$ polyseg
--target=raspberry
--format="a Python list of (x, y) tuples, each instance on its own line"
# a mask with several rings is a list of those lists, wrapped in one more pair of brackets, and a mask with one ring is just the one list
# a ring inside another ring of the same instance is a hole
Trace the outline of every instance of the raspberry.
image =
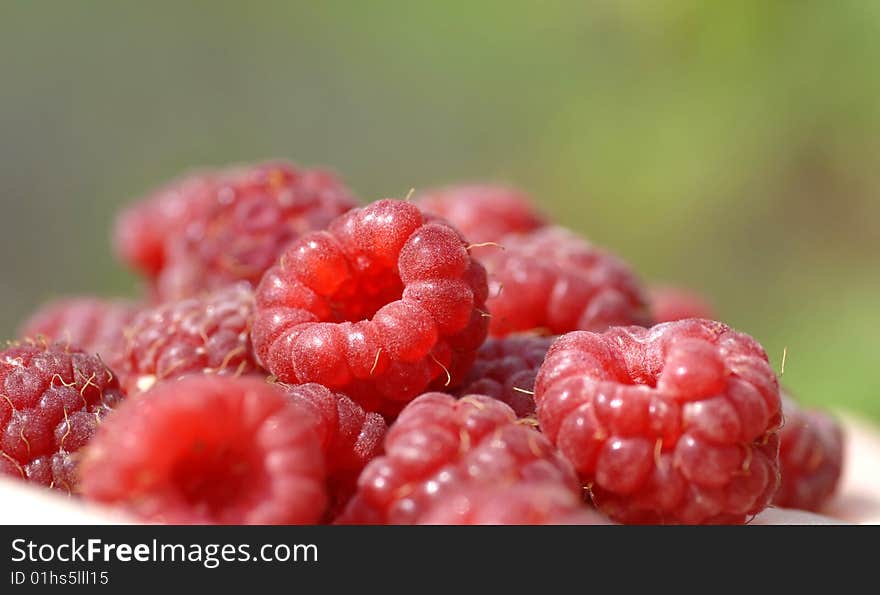
[(602, 331), (613, 325), (648, 324), (645, 301), (640, 283), (630, 268), (613, 255), (588, 243), (571, 232), (559, 227), (546, 227), (521, 236), (509, 236), (500, 241), (506, 250), (496, 250), (482, 258), (490, 277), (490, 298), (487, 302), (491, 315), (490, 333), (494, 336), (502, 336), (515, 332), (541, 329), (555, 335), (575, 330)]
[(387, 428), (384, 418), (376, 413), (365, 412), (363, 408), (345, 395), (334, 393), (322, 385), (312, 383), (286, 387), (286, 394), (314, 417), (314, 424), (325, 456), (331, 517), (341, 509), (355, 491), (358, 477), (366, 464), (381, 453)]
[(414, 202), (425, 211), (441, 217), (458, 229), (467, 240), (474, 243), (499, 242), (506, 234), (530, 232), (546, 225), (545, 218), (533, 208), (531, 199), (519, 190), (508, 186), (487, 184), (475, 184), (446, 187), (427, 191), (419, 194)]
[(174, 235), (165, 243), (169, 261), (158, 276), (157, 291), (160, 298), (166, 300), (192, 296), (207, 290), (216, 289), (243, 279), (256, 285), (264, 273), (292, 241), (307, 232), (324, 228), (331, 220), (355, 206), (355, 202), (349, 190), (331, 173), (317, 169), (303, 169), (287, 163), (270, 162), (247, 167), (230, 169), (217, 173), (212, 198), (205, 210), (188, 222), (182, 232)]
[(82, 492), (88, 499), (116, 505), (150, 521), (180, 524), (313, 524), (321, 517), (326, 503), (323, 462), (319, 442), (308, 415), (272, 386), (258, 379), (209, 376), (195, 376), (160, 384), (140, 397), (125, 402), (101, 427), (82, 460)]
[(139, 312), (125, 332), (125, 345), (120, 369), (127, 392), (134, 393), (148, 389), (158, 381), (194, 373), (241, 374), (260, 371), (254, 360), (249, 338), (250, 325), (253, 312), (253, 294), (249, 285), (243, 282), (205, 295), (165, 304)]
[(75, 345), (90, 353), (97, 354), (112, 366), (116, 365), (120, 359), (123, 345), (123, 330), (137, 312), (137, 306), (129, 302), (121, 300), (106, 300), (98, 298), (83, 297), (63, 299), (48, 303), (34, 313), (22, 326), (19, 333), (19, 337), (35, 339), (42, 337), (50, 341), (60, 341)]
[(614, 519), (629, 523), (738, 523), (766, 507), (778, 487), (778, 429), (781, 419), (778, 383), (761, 346), (752, 338), (715, 321), (693, 319), (657, 325), (649, 330), (637, 327), (615, 327), (603, 333), (575, 332), (562, 336), (551, 348), (538, 374), (535, 398), (542, 431), (575, 466), (600, 509)]
[(714, 319), (715, 315), (714, 309), (702, 296), (695, 292), (684, 288), (662, 285), (649, 287), (649, 300), (653, 317), (656, 322), (670, 322), (692, 318)]
[(536, 482), (518, 485), (498, 487), (471, 487), (451, 493), (420, 517), (419, 524), (431, 525), (586, 525), (609, 524), (606, 519), (584, 505), (583, 501), (566, 488), (555, 482)]
[(411, 402), (388, 431), (385, 442), (385, 455), (373, 460), (360, 475), (357, 492), (337, 522), (350, 524), (371, 523), (410, 524), (419, 522), (421, 516), (452, 493), (467, 488), (511, 486), (521, 482), (552, 482), (578, 497), (581, 491), (571, 467), (538, 431), (517, 421), (514, 412), (504, 403), (482, 395), (470, 395), (459, 400), (441, 393), (427, 393)]
[(774, 504), (784, 507), (818, 511), (832, 496), (838, 484), (842, 472), (844, 453), (844, 435), (841, 426), (831, 417), (822, 411), (801, 409), (796, 402), (783, 393), (782, 406), (784, 425), (780, 433), (780, 451), (779, 456), (782, 479), (780, 487), (774, 499)]
[(520, 418), (535, 416), (535, 407), (533, 392), (536, 375), (555, 337), (545, 337), (533, 335), (512, 335), (501, 338), (490, 338), (480, 349), (464, 387), (456, 391), (457, 395), (482, 394), (502, 401), (509, 405)]
[(468, 254), (465, 242), (451, 226), (429, 220), (411, 203), (385, 199), (337, 218), (326, 231), (312, 232), (293, 243), (283, 255), (279, 264), (267, 271), (256, 292), (257, 311), (252, 336), (259, 361), (282, 382), (293, 384), (315, 382), (348, 395), (369, 410), (393, 415), (431, 384), (446, 386), (462, 380), (486, 336), (487, 320), (482, 311), (488, 288), (484, 268)]
[(165, 266), (168, 256), (166, 247), (170, 238), (180, 235), (188, 223), (201, 217), (216, 193), (215, 172), (200, 171), (171, 182), (123, 211), (118, 216), (114, 230), (114, 246), (119, 259), (150, 279), (155, 278)]
[(69, 492), (76, 488), (75, 461), (77, 451), (90, 441), (101, 419), (123, 397), (118, 382), (100, 358), (64, 343), (24, 342), (13, 346), (0, 353), (0, 473), (19, 477), (33, 482)]

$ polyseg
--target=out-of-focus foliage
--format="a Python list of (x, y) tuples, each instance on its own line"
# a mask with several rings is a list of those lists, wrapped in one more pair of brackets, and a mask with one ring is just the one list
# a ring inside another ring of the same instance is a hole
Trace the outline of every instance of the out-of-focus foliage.
[(8, 337), (21, 317), (45, 297), (72, 292), (134, 292), (134, 280), (114, 263), (108, 248), (108, 229), (117, 206), (188, 167), (278, 156), (335, 166), (365, 199), (403, 194), (412, 187), (483, 178), (508, 180), (533, 192), (547, 212), (627, 257), (649, 279), (678, 281), (709, 294), (727, 321), (762, 340), (778, 368), (785, 346), (789, 347), (784, 382), (805, 400), (861, 409), (880, 419), (880, 377), (876, 370), (880, 334), (880, 3), (857, 0), (830, 2), (584, 0), (567, 2), (154, 2), (144, 3), (11, 1), (0, 4), (0, 291), (0, 331)]

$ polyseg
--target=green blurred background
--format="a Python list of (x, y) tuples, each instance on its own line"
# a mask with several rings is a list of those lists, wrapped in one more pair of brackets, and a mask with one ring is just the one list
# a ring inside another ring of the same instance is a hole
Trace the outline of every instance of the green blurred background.
[(18, 321), (45, 298), (68, 293), (132, 294), (137, 281), (113, 261), (108, 231), (117, 207), (189, 167), (279, 157), (335, 167), (366, 200), (442, 183), (481, 179), (510, 181), (530, 191), (548, 213), (623, 255), (649, 280), (677, 281), (709, 295), (726, 321), (762, 340), (778, 370), (784, 346), (788, 348), (784, 382), (804, 400), (861, 410), (880, 420), (878, 357), (880, 299), (880, 2), (861, 0), (774, 2), (751, 0), (733, 2), (610, 0), (559, 2), (213, 2), (171, 3), (1, 1), (0, 6), (0, 300), (0, 335), (11, 336)]

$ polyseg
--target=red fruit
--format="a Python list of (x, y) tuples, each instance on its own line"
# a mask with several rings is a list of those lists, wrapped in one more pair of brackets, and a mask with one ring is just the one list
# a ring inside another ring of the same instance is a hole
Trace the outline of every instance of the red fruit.
[(254, 346), (261, 363), (282, 382), (293, 384), (316, 382), (348, 395), (368, 409), (393, 415), (431, 384), (445, 386), (462, 380), (486, 334), (487, 318), (482, 314), (487, 288), (484, 268), (470, 256), (459, 233), (444, 223), (427, 221), (417, 207), (404, 201), (382, 200), (337, 218), (326, 231), (309, 233), (292, 244), (280, 259), (280, 263), (267, 272), (256, 292), (257, 312), (253, 329)]
[(357, 492), (337, 522), (349, 524), (410, 524), (419, 522), (422, 515), (460, 489), (488, 487), (499, 488), (521, 483), (544, 482), (552, 483), (578, 496), (581, 490), (570, 466), (538, 431), (517, 421), (514, 412), (504, 403), (482, 395), (471, 395), (458, 400), (442, 393), (427, 393), (411, 402), (388, 431), (385, 442), (385, 455), (373, 460), (360, 475)]
[(553, 344), (538, 374), (535, 397), (542, 431), (572, 461), (599, 508), (615, 520), (630, 523), (738, 523), (766, 508), (777, 488), (780, 403), (778, 382), (759, 343), (719, 322), (695, 319), (658, 325), (650, 329), (635, 327), (612, 328), (603, 334), (573, 331)]
[(87, 352), (98, 355), (105, 361), (115, 367), (121, 356), (123, 345), (123, 330), (137, 312), (137, 305), (123, 300), (107, 300), (99, 298), (82, 297), (63, 299), (48, 303), (36, 311), (22, 326), (19, 333), (19, 337), (36, 339), (42, 337), (50, 341), (58, 341), (73, 344)]
[(265, 271), (272, 265), (291, 242), (305, 233), (323, 228), (332, 220), (356, 205), (351, 193), (331, 172), (315, 169), (303, 169), (287, 163), (271, 162), (247, 167), (228, 169), (217, 174), (212, 199), (205, 210), (188, 222), (182, 232), (171, 237), (166, 244), (168, 262), (159, 275), (157, 288), (159, 297), (166, 300), (187, 297), (243, 280), (256, 285)]
[(189, 223), (201, 218), (216, 194), (215, 172), (199, 171), (171, 182), (121, 212), (117, 219), (114, 231), (114, 247), (120, 260), (150, 279), (155, 278), (166, 265), (169, 239), (180, 235)]
[(5, 474), (69, 492), (76, 488), (77, 479), (74, 470), (77, 451), (90, 441), (101, 419), (123, 396), (115, 376), (98, 357), (87, 353), (66, 343), (23, 342), (0, 352), (0, 474)]
[(825, 412), (801, 409), (795, 401), (783, 393), (782, 405), (784, 424), (780, 434), (780, 449), (779, 456), (782, 479), (780, 487), (773, 501), (777, 506), (817, 511), (831, 498), (837, 486), (842, 472), (844, 455), (844, 433), (839, 423)]
[(319, 521), (326, 503), (323, 456), (309, 416), (274, 387), (258, 379), (196, 376), (162, 384), (120, 407), (100, 429), (84, 457), (81, 469), (83, 494), (89, 499), (121, 507), (149, 521), (177, 524), (309, 524)]
[(451, 493), (420, 517), (419, 524), (428, 525), (599, 525), (609, 524), (605, 518), (585, 505), (583, 501), (569, 489), (554, 482), (535, 482), (509, 486), (484, 486), (470, 487)]
[(556, 338), (533, 335), (513, 335), (501, 338), (490, 338), (478, 351), (475, 362), (463, 387), (455, 391), (457, 395), (478, 394), (490, 396), (509, 404), (519, 418), (534, 416), (535, 408), (533, 393), (536, 376), (550, 346)]
[(692, 318), (698, 318), (711, 319), (715, 318), (714, 308), (702, 296), (695, 292), (684, 288), (669, 286), (651, 286), (649, 290), (649, 299), (653, 317), (656, 322), (670, 322)]
[(505, 238), (501, 242), (505, 249), (487, 253), (483, 260), (490, 278), (490, 298), (487, 302), (491, 314), (490, 333), (494, 336), (504, 336), (511, 333), (538, 329), (551, 334), (560, 334), (574, 330), (602, 331), (613, 325), (649, 324), (641, 285), (631, 269), (616, 257), (560, 227), (546, 227), (524, 235)]
[(414, 202), (425, 211), (443, 218), (460, 231), (465, 238), (471, 243), (498, 242), (507, 234), (528, 232), (547, 225), (544, 217), (533, 207), (531, 198), (518, 189), (503, 185), (485, 184), (470, 184), (434, 189), (419, 194)]
[(205, 295), (165, 304), (140, 312), (125, 331), (125, 346), (120, 370), (127, 391), (131, 393), (145, 391), (158, 381), (194, 374), (208, 373), (238, 375), (260, 371), (252, 354), (249, 335), (254, 306), (252, 289), (243, 282)]
[(312, 383), (301, 385), (285, 387), (286, 394), (313, 416), (313, 425), (319, 437), (326, 464), (331, 517), (338, 513), (356, 490), (358, 476), (368, 462), (382, 453), (383, 443), (387, 428), (384, 418), (376, 413), (365, 412), (362, 407), (343, 394), (334, 393), (322, 385)]

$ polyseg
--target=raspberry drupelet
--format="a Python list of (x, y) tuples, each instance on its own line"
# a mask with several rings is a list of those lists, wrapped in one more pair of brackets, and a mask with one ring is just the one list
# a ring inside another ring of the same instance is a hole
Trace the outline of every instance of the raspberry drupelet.
[(778, 382), (763, 349), (755, 340), (718, 322), (693, 319), (658, 325), (652, 328), (616, 327), (603, 333), (575, 332), (562, 336), (550, 349), (537, 377), (535, 398), (542, 431), (573, 464), (600, 510), (616, 520), (628, 523), (740, 523), (769, 505), (779, 481), (778, 455), (781, 415)]
[(260, 362), (282, 382), (292, 384), (315, 382), (345, 393), (369, 410), (392, 416), (429, 386), (448, 387), (462, 381), (487, 333), (488, 319), (484, 310), (487, 291), (486, 271), (468, 252), (467, 245), (455, 228), (427, 217), (412, 203), (388, 199), (352, 211), (332, 222), (327, 231), (313, 232), (295, 241), (263, 278), (256, 292), (256, 315), (251, 336)]
[(781, 484), (773, 502), (777, 505), (790, 508), (818, 511), (830, 500), (839, 482), (844, 462), (844, 434), (840, 425), (834, 418), (822, 411), (802, 409), (791, 397), (783, 393), (782, 406), (784, 422), (780, 435), (780, 454)]
[(490, 278), (490, 297), (486, 302), (491, 314), (490, 335), (501, 336), (516, 332), (540, 330), (550, 334), (560, 334), (575, 330), (602, 331), (613, 325), (651, 324), (642, 287), (634, 272), (616, 256), (587, 242), (573, 233), (561, 227), (545, 227), (524, 235), (509, 236), (501, 240), (504, 250), (494, 250), (482, 257)]
[(138, 305), (124, 300), (109, 300), (91, 297), (78, 297), (57, 300), (46, 304), (40, 308), (20, 327), (19, 336), (24, 339), (37, 339), (42, 337), (49, 341), (59, 341), (75, 345), (89, 353), (97, 354), (112, 367), (118, 366), (123, 348), (123, 331), (138, 311)]
[(420, 517), (419, 524), (426, 525), (599, 525), (610, 524), (607, 520), (584, 503), (583, 499), (572, 493), (570, 489), (555, 482), (533, 482), (511, 486), (481, 486), (469, 487), (450, 493)]
[(355, 491), (359, 474), (368, 463), (382, 452), (387, 426), (383, 417), (377, 413), (365, 412), (361, 406), (341, 393), (334, 393), (322, 385), (312, 383), (285, 387), (286, 395), (297, 403), (314, 418), (313, 425), (317, 433), (325, 457), (329, 500), (330, 504), (328, 515), (331, 519), (342, 509)]
[(210, 373), (224, 375), (241, 375), (261, 371), (253, 356), (249, 336), (254, 307), (252, 289), (245, 281), (223, 289), (201, 296), (168, 303), (141, 311), (125, 330), (125, 344), (119, 369), (126, 391), (132, 394), (146, 390), (158, 381), (176, 378), (190, 374)]
[(123, 397), (117, 380), (101, 359), (68, 344), (26, 341), (0, 352), (0, 463), (0, 474), (6, 474), (70, 493), (76, 489), (75, 459), (80, 449), (89, 442), (101, 420)]
[(341, 524), (411, 524), (419, 522), (421, 516), (452, 493), (468, 488), (494, 487), (499, 488), (524, 483), (552, 483), (579, 498), (581, 489), (571, 467), (540, 433), (527, 424), (518, 423), (514, 412), (504, 403), (482, 395), (470, 395), (458, 400), (448, 394), (426, 393), (410, 403), (389, 430), (385, 442), (385, 454), (369, 463), (360, 476), (358, 490), (337, 522)]
[(120, 406), (102, 426), (84, 455), (81, 466), (82, 492), (88, 499), (120, 507), (148, 521), (178, 524), (315, 524), (323, 515), (326, 502), (323, 454), (310, 416), (275, 387), (257, 379), (211, 376), (194, 376), (164, 383)]
[(270, 162), (221, 171), (217, 174), (214, 195), (201, 215), (190, 220), (180, 234), (173, 236), (167, 244), (168, 262), (158, 276), (157, 291), (160, 298), (166, 300), (192, 296), (207, 290), (216, 289), (237, 281), (247, 281), (256, 285), (263, 274), (293, 240), (310, 231), (323, 229), (331, 220), (355, 206), (356, 202), (351, 193), (333, 173), (319, 169), (307, 169), (281, 162)]
[(414, 202), (423, 210), (443, 218), (459, 230), (469, 242), (477, 244), (489, 242), (499, 242), (506, 234), (525, 233), (547, 225), (545, 218), (533, 207), (531, 198), (518, 189), (508, 186), (496, 184), (465, 184), (428, 190), (417, 195)]
[(456, 389), (455, 394), (463, 396), (469, 394), (480, 394), (490, 396), (508, 404), (520, 418), (535, 416), (535, 406), (533, 392), (536, 376), (549, 348), (556, 338), (522, 334), (498, 338), (489, 338), (477, 353), (475, 362), (462, 388)]
[(698, 318), (711, 319), (715, 318), (714, 308), (704, 297), (694, 291), (685, 288), (665, 285), (650, 286), (648, 291), (651, 310), (654, 320), (659, 323), (670, 322), (692, 318)]

